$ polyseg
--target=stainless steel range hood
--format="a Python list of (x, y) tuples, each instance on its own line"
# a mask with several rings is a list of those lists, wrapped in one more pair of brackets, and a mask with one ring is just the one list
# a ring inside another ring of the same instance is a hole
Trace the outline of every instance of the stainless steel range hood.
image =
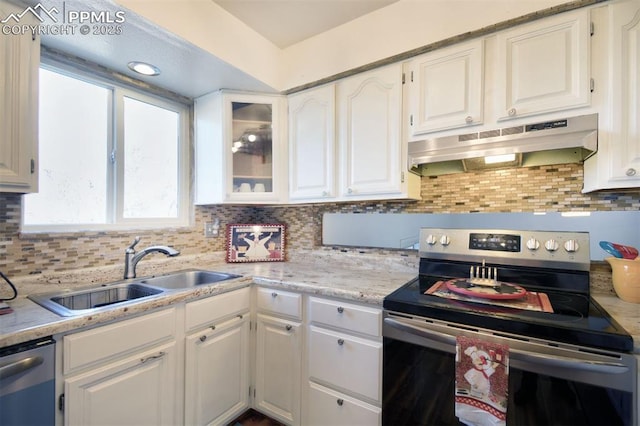
[[(488, 168), (567, 163), (580, 163), (597, 151), (597, 142), (598, 114), (591, 114), (562, 119), (465, 134), (410, 142), (408, 150), (409, 169), (424, 176), (476, 170)], [(499, 163), (485, 166), (484, 157), (502, 155), (515, 153), (515, 160), (508, 163)]]

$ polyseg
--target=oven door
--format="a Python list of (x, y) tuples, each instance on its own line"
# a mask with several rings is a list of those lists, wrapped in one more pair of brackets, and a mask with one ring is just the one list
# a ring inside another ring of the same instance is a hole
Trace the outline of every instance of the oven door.
[(633, 355), (616, 353), (494, 333), (486, 330), (385, 311), (383, 326), (383, 402), (382, 425), (462, 425), (455, 415), (454, 406), (456, 337), (461, 335), (483, 339), (489, 342), (509, 345), (509, 380), (507, 414), (507, 425), (637, 425), (637, 366)]

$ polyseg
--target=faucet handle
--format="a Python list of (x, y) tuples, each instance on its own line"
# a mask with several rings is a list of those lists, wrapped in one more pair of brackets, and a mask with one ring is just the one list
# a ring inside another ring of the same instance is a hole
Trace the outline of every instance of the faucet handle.
[(128, 247), (126, 251), (130, 253), (136, 252), (135, 251), (134, 247), (140, 242), (140, 236), (136, 236), (134, 240), (130, 246)]

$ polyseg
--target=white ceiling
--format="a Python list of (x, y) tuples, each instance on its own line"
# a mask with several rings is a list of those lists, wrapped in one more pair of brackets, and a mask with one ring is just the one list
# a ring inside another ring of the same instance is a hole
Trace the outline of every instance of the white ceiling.
[[(44, 46), (75, 56), (155, 86), (193, 98), (222, 88), (263, 92), (276, 92), (273, 88), (194, 45), (155, 25), (143, 17), (127, 11), (122, 34), (109, 36), (63, 35), (43, 35), (41, 40)], [(210, 0), (214, 1), (278, 46), (284, 47), (305, 39), (392, 3), (398, 0)], [(58, 16), (63, 16), (62, 10), (107, 11), (115, 12), (123, 9), (113, 0), (40, 0), (41, 4), (49, 10), (54, 6), (60, 12)], [(149, 62), (159, 67), (162, 72), (159, 76), (147, 77), (136, 74), (128, 69), (126, 64), (133, 60)], [(33, 5), (36, 0), (24, 0)]]
[(284, 48), (318, 34), (343, 24), (364, 15), (393, 3), (399, 0), (213, 0), (213, 1), (280, 48)]

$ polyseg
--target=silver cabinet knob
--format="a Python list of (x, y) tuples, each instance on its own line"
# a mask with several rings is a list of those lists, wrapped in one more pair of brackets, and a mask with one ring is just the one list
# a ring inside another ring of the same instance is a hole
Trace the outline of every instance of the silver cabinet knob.
[(343, 344), (344, 346), (344, 339), (338, 339), (337, 341), (338, 345), (342, 346)]
[(353, 189), (352, 188), (348, 188), (347, 191), (350, 195), (351, 194), (353, 193)]
[(206, 341), (207, 337), (208, 336), (204, 335), (202, 336), (198, 339), (202, 342)]
[(468, 116), (465, 118), (465, 122), (468, 123), (468, 124), (473, 122), (473, 118), (472, 116)]
[(579, 249), (579, 245), (577, 241), (575, 240), (569, 240), (564, 243), (564, 249), (569, 253), (577, 252)]
[(550, 252), (554, 252), (558, 249), (559, 245), (558, 244), (555, 240), (551, 239), (545, 242), (545, 249)]
[(630, 177), (635, 176), (637, 172), (634, 168), (630, 168), (626, 170), (625, 174)]
[(517, 113), (516, 109), (514, 108), (512, 108), (508, 110), (508, 115), (512, 117), (516, 115)]
[(289, 331), (293, 328), (292, 327), (291, 325), (286, 325), (286, 327), (285, 327), (287, 331)]
[(278, 294), (276, 292), (272, 292), (274, 293), (271, 293), (272, 298), (276, 298)]
[(338, 406), (342, 406), (344, 404), (344, 400), (342, 399), (337, 399), (337, 401), (336, 401)]
[(344, 308), (340, 306), (340, 307), (337, 308), (337, 312), (341, 314), (344, 312)]
[(323, 197), (327, 197), (329, 195), (328, 191), (323, 191), (322, 194)]

